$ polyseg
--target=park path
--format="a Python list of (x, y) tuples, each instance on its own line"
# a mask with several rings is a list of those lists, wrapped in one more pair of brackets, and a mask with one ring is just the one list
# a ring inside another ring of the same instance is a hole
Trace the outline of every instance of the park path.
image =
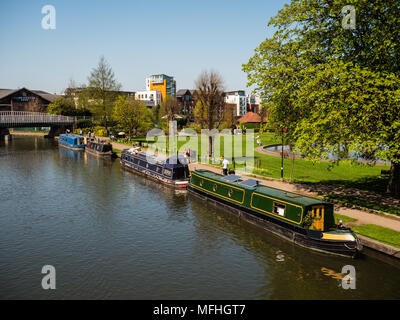
[[(317, 196), (319, 192), (328, 193), (338, 193), (338, 189), (341, 194), (354, 194), (358, 193), (357, 196), (359, 196), (359, 192), (364, 192), (361, 190), (354, 190), (323, 185), (311, 185), (290, 183), (275, 179), (270, 178), (270, 179), (257, 175), (256, 176), (258, 180), (260, 180), (263, 185), (291, 192), (313, 197)], [(373, 224), (394, 230), (400, 232), (400, 218), (369, 213), (362, 210), (349, 208), (335, 204), (335, 212), (339, 214), (347, 216), (357, 220), (356, 222), (348, 223), (352, 225), (360, 225)], [(205, 164), (197, 163), (191, 163), (189, 166), (190, 170), (203, 169), (209, 170), (217, 173), (221, 173), (221, 169), (217, 167)], [(131, 146), (110, 141), (114, 148), (121, 150), (129, 148)], [(371, 200), (371, 194), (369, 191), (366, 195)], [(103, 137), (99, 139), (109, 141), (109, 139)], [(241, 176), (246, 176), (246, 173), (240, 172)], [(400, 203), (395, 199), (397, 205)], [(250, 177), (254, 177), (253, 173)]]
[[(348, 196), (353, 196), (358, 199), (391, 207), (400, 208), (400, 199), (395, 198), (390, 196), (377, 193), (372, 191), (346, 187), (337, 186), (319, 183), (311, 183), (309, 184), (305, 183), (301, 184), (303, 189), (325, 195), (332, 194)], [(263, 150), (262, 147), (258, 147), (254, 150), (259, 153), (276, 156), (277, 154)]]

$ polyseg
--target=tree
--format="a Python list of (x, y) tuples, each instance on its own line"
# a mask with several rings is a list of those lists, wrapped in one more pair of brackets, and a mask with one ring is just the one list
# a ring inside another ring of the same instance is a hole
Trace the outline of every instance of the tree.
[[(211, 130), (219, 127), (224, 118), (224, 110), (225, 106), (224, 99), (224, 81), (220, 74), (214, 71), (203, 71), (199, 76), (195, 82), (196, 90), (195, 96), (197, 101), (196, 109), (194, 114), (197, 121), (202, 124), (202, 127)], [(212, 136), (209, 136), (209, 157), (212, 157), (213, 151), (213, 141)]]
[(121, 85), (116, 81), (114, 73), (109, 65), (103, 56), (101, 56), (97, 68), (93, 69), (88, 79), (89, 83), (88, 88), (90, 98), (94, 100), (91, 104), (95, 114), (100, 117), (108, 133), (108, 125), (112, 115), (113, 111), (114, 102), (118, 95)]
[(113, 119), (118, 122), (123, 129), (128, 132), (128, 136), (137, 135), (138, 131), (143, 131), (149, 128), (151, 124), (151, 115), (148, 109), (142, 101), (129, 98), (123, 96), (119, 96), (115, 102), (113, 114)]
[(73, 100), (68, 98), (62, 97), (55, 99), (51, 104), (49, 104), (47, 111), (50, 114), (54, 114), (68, 116), (75, 116), (75, 105)]
[[(293, 142), (302, 155), (310, 159), (324, 159), (331, 151), (339, 154), (340, 158), (349, 157), (356, 159), (361, 155), (367, 156), (373, 161), (379, 158), (392, 160), (392, 173), (387, 190), (395, 195), (400, 196), (400, 138), (399, 134), (400, 120), (400, 27), (400, 3), (396, 1), (375, 0), (372, 5), (368, 0), (293, 0), (268, 23), (276, 28), (275, 34), (263, 42), (256, 50), (255, 54), (243, 68), (248, 73), (249, 85), (255, 85), (260, 95), (266, 97), (272, 121), (279, 126), (288, 128), (288, 139)], [(353, 5), (356, 10), (356, 29), (344, 28), (342, 9), (346, 5)]]
[(169, 95), (168, 94), (162, 103), (161, 102), (160, 110), (161, 116), (168, 121), (168, 123), (173, 120), (175, 116), (179, 111), (179, 105), (177, 99)]

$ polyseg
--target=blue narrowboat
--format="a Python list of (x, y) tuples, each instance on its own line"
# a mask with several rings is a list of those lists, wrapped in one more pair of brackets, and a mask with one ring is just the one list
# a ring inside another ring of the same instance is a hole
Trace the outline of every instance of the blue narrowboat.
[(138, 149), (129, 149), (123, 150), (121, 157), (121, 164), (122, 168), (131, 170), (142, 174), (148, 177), (179, 189), (186, 189), (189, 182), (189, 176), (190, 174), (187, 159), (182, 156), (175, 156), (168, 158), (158, 157), (142, 152)]
[(70, 150), (84, 151), (85, 149), (84, 137), (82, 136), (77, 135), (73, 134), (61, 134), (58, 141), (59, 145), (65, 148), (72, 149)]

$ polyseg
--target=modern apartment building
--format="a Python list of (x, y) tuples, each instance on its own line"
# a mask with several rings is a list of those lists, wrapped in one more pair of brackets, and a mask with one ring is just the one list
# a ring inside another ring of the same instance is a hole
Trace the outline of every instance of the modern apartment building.
[(239, 90), (237, 91), (226, 92), (225, 95), (225, 103), (228, 104), (235, 105), (236, 107), (236, 116), (242, 116), (246, 114), (247, 110), (247, 97), (244, 90)]
[(142, 91), (136, 92), (135, 97), (136, 100), (140, 100), (144, 102), (145, 105), (149, 107), (153, 107), (159, 105), (161, 105), (162, 99), (161, 93), (160, 90), (152, 90), (150, 91)]
[(173, 77), (165, 75), (166, 74), (160, 74), (156, 75), (153, 75), (146, 78), (146, 90), (149, 91), (154, 91), (158, 90), (161, 92), (162, 100), (164, 100), (168, 94), (169, 95), (175, 97), (176, 97), (176, 82)]

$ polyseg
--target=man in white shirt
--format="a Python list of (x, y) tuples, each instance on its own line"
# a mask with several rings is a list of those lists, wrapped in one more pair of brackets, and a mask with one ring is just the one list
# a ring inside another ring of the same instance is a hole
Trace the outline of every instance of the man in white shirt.
[(229, 161), (222, 156), (223, 162), (222, 160), (223, 175), (228, 175), (228, 171)]

